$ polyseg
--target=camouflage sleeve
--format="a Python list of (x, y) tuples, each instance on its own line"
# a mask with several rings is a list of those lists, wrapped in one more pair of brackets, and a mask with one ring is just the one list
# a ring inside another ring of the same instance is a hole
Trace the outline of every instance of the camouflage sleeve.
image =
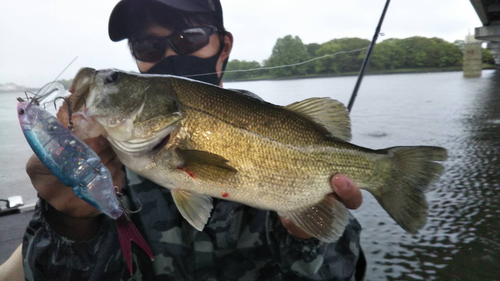
[(283, 227), (279, 218), (275, 212), (268, 212), (268, 239), (274, 258), (278, 263), (283, 274), (284, 280), (352, 280), (360, 253), (360, 233), (361, 227), (354, 217), (350, 213), (349, 223), (342, 237), (336, 243), (325, 243), (313, 238), (309, 239), (300, 239), (293, 236)]
[(120, 255), (118, 238), (116, 240), (116, 229), (112, 220), (107, 217), (103, 218), (103, 222), (97, 235), (89, 241), (81, 242), (75, 242), (56, 233), (50, 226), (46, 219), (47, 203), (41, 199), (37, 203), (33, 217), (28, 226), (23, 239), (23, 263), (25, 276), (26, 280), (119, 280), (121, 273), (126, 266), (118, 261), (109, 262), (115, 259), (122, 260), (116, 255)]

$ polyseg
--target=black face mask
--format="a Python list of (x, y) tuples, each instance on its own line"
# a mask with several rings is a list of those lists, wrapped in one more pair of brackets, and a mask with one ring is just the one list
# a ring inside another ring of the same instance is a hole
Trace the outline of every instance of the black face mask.
[[(164, 58), (153, 66), (154, 67), (143, 73), (150, 74), (164, 74), (180, 76), (190, 78), (196, 80), (205, 82), (216, 85), (220, 84), (222, 77), (218, 77), (216, 71), (216, 64), (221, 54), (224, 47), (224, 41), (221, 39), (221, 45), (217, 54), (208, 58), (200, 58), (195, 56), (185, 55), (181, 55), (169, 56)], [(224, 71), (226, 64), (224, 61), (222, 71)]]

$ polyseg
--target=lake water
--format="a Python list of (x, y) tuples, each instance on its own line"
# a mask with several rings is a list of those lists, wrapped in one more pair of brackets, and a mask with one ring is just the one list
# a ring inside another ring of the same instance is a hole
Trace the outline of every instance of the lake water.
[[(430, 207), (428, 221), (425, 227), (416, 235), (408, 235), (389, 217), (370, 194), (363, 192), (364, 202), (360, 209), (353, 212), (363, 226), (362, 245), (368, 260), (367, 280), (500, 280), (500, 71), (483, 71), (482, 78), (464, 79), (461, 72), (370, 76), (365, 77), (351, 115), (352, 121), (353, 143), (370, 148), (381, 148), (399, 145), (436, 145), (448, 148), (449, 158), (445, 163), (445, 173), (431, 188), (427, 195)], [(27, 203), (36, 201), (36, 195), (24, 171), (24, 166), (31, 153), (18, 125), (15, 109), (17, 94), (0, 94), (0, 151), (0, 198), (15, 195), (23, 195)], [(347, 104), (355, 83), (356, 77), (341, 77), (280, 81), (263, 81), (226, 83), (224, 87), (250, 90), (270, 102), (283, 105), (311, 97), (331, 97)]]

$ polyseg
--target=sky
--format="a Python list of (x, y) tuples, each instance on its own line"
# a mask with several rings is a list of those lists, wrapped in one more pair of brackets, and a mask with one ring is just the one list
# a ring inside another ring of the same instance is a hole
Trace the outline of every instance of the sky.
[[(71, 79), (81, 67), (92, 67), (97, 69), (116, 68), (128, 71), (136, 71), (136, 65), (129, 52), (126, 41), (116, 43), (109, 40), (107, 31), (109, 16), (117, 0), (87, 0), (83, 1), (63, 0), (0, 0), (0, 84), (11, 82), (28, 87), (38, 87), (54, 80), (61, 71), (78, 55), (77, 60), (61, 75), (60, 79)], [(234, 35), (234, 44), (230, 59), (235, 59), (261, 62), (269, 58), (276, 40), (287, 35), (299, 36), (305, 44), (325, 42), (335, 38), (350, 37), (357, 37), (371, 40), (386, 0), (221, 0), (224, 12), (225, 28)], [(473, 34), (475, 27), (480, 27), (481, 23), (469, 0), (392, 0), (381, 31), (386, 35), (379, 38), (378, 42), (391, 38), (405, 38), (413, 36), (438, 37), (451, 42), (465, 37), (469, 31)]]

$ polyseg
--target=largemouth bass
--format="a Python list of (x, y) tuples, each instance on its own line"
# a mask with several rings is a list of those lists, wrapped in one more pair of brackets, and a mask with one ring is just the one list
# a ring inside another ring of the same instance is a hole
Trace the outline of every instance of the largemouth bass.
[(279, 215), (288, 218), (311, 235), (324, 242), (334, 242), (341, 236), (348, 221), (348, 212), (343, 204), (331, 196), (330, 177), (340, 172), (352, 179), (358, 187), (369, 191), (396, 222), (408, 232), (414, 233), (426, 223), (427, 205), (424, 193), (443, 171), (443, 166), (435, 161), (445, 161), (447, 154), (445, 148), (429, 146), (394, 147), (377, 150), (360, 147), (350, 143), (351, 135), (349, 115), (343, 103), (327, 98), (312, 98), (283, 107), (271, 104), (230, 90), (180, 77), (132, 74), (113, 69), (96, 71), (86, 67), (81, 70), (72, 84), (85, 91), (74, 94), (85, 96), (87, 103), (86, 115), (100, 123), (107, 133), (107, 137), (123, 164), (138, 174), (170, 190), (180, 213), (195, 229), (202, 230), (208, 219), (212, 208), (212, 197), (239, 202), (257, 208), (276, 211)]

